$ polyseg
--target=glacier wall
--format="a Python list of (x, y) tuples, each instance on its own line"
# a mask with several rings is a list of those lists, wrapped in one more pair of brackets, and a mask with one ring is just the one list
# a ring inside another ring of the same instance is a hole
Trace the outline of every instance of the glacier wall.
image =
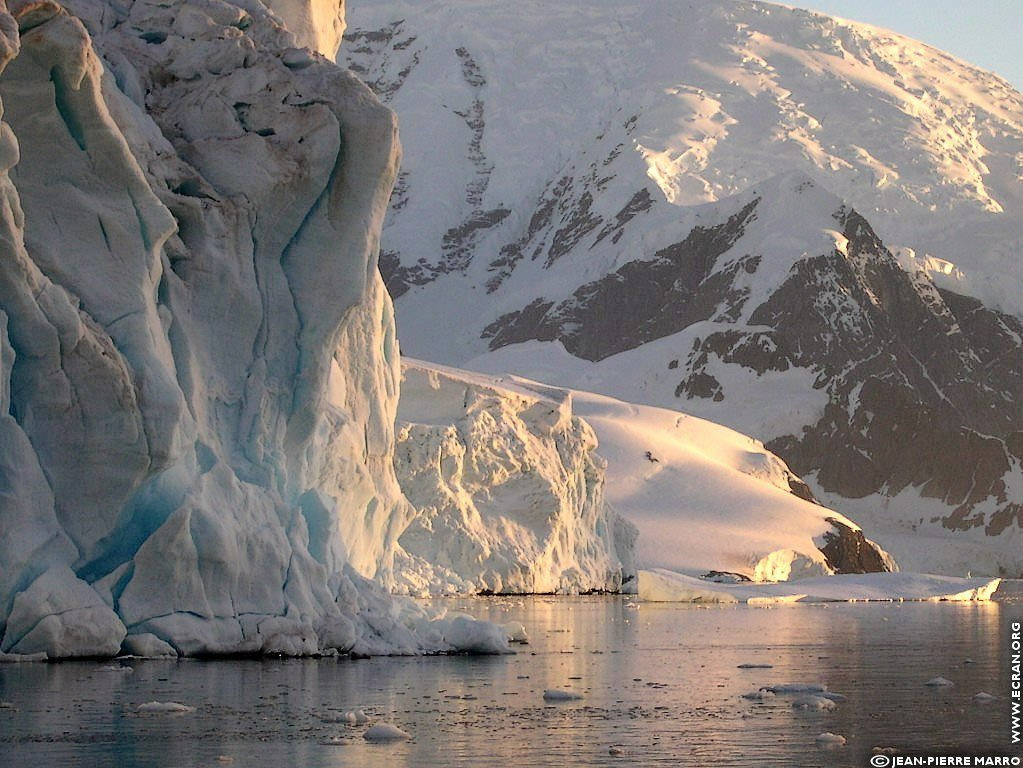
[(522, 380), (504, 380), (405, 359), (394, 462), (400, 484), (418, 513), (397, 541), (396, 586), (413, 593), (574, 593), (597, 590), (620, 591), (636, 575), (631, 553), (638, 531), (607, 504), (604, 495), (606, 462), (597, 455), (597, 439), (589, 425), (573, 413), (571, 392)]
[(395, 119), (358, 80), (304, 45), (333, 54), (343, 25), (343, 3), (323, 40), (289, 32), (281, 19), (316, 18), (330, 5), (231, 3), (215, 0), (110, 3), (99, 0), (16, 0), (0, 10), (0, 95), (4, 107), (0, 151), (0, 652), (64, 657), (106, 655), (125, 650), (187, 654), (258, 652), (306, 653), (355, 647), (415, 649), (420, 641), (366, 580), (391, 584), (394, 543), (413, 515), (391, 467), (399, 373), (392, 311), (376, 269), (377, 238), (399, 158)]

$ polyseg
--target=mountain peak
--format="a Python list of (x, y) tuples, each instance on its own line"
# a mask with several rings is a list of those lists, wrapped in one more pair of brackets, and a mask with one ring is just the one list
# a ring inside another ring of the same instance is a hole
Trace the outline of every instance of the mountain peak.
[[(591, 174), (591, 207), (605, 219), (625, 210), (641, 188), (682, 207), (738, 195), (778, 174), (796, 169), (814, 178), (869, 218), (886, 243), (957, 264), (964, 276), (954, 288), (1023, 315), (1023, 278), (1005, 266), (1023, 243), (1023, 164), (1023, 97), (1001, 79), (924, 44), (881, 29), (779, 5), (738, 0), (697, 3), (651, 0), (633, 4), (571, 0), (556, 5), (507, 6), (492, 0), (476, 0), (456, 24), (447, 23), (442, 2), (357, 7), (352, 14), (348, 61), (399, 112), (407, 154), (402, 182), (429, 178), (430, 194), (398, 197), (405, 209), (390, 217), (384, 247), (412, 274), (409, 286), (451, 271), (454, 263), (439, 264), (448, 233), (469, 232), (473, 243), (459, 242), (460, 255), (481, 248), (495, 252), (528, 232), (532, 215), (565, 178)], [(579, 226), (586, 226), (589, 208), (580, 211)]]

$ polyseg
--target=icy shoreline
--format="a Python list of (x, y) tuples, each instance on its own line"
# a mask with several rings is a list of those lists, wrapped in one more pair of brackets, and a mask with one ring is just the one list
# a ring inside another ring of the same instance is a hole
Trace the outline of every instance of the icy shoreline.
[(721, 583), (663, 569), (641, 570), (638, 576), (639, 600), (645, 602), (740, 603), (751, 604), (854, 602), (979, 602), (1018, 599), (1023, 592), (1023, 581), (997, 578), (963, 578), (911, 573), (846, 574), (774, 583)]

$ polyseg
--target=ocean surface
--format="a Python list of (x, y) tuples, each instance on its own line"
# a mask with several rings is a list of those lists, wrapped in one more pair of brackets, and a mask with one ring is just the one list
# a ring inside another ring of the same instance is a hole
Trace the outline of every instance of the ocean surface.
[[(67, 662), (50, 664), (0, 664), (0, 766), (132, 766), (175, 767), (480, 766), (868, 766), (875, 748), (892, 748), (902, 755), (1021, 756), (1020, 746), (1010, 744), (1010, 624), (1023, 616), (1020, 603), (842, 603), (764, 607), (640, 603), (624, 597), (535, 597), (432, 601), (431, 606), (463, 611), (501, 623), (522, 622), (530, 637), (512, 656), (292, 660)], [(792, 706), (803, 693), (780, 694), (757, 701), (742, 697), (778, 685), (822, 686), (839, 695), (833, 710)], [(393, 723), (413, 736), (409, 741), (380, 744), (363, 739), (367, 725), (347, 725), (344, 713), (361, 709), (375, 722)], [(180, 703), (194, 711), (146, 714), (137, 708), (147, 702)], [(827, 732), (845, 737), (845, 746), (823, 749), (816, 738)], [(545, 690), (571, 691), (582, 698), (549, 703)], [(997, 697), (984, 704), (974, 699), (981, 692)], [(939, 676), (953, 685), (926, 685)]]

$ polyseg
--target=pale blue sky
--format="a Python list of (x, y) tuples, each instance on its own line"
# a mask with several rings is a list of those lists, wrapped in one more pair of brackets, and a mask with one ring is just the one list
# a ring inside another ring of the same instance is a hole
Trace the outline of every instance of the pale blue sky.
[(844, 18), (884, 27), (933, 45), (973, 64), (995, 72), (1023, 91), (1023, 0), (874, 0), (781, 0), (787, 4), (808, 8)]

